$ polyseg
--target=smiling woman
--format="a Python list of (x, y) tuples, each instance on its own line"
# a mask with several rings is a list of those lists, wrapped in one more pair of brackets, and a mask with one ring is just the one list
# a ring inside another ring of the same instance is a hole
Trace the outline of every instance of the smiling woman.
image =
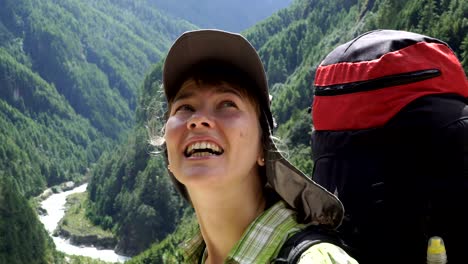
[[(336, 197), (312, 181), (292, 165), (280, 154), (272, 140), (273, 118), (270, 109), (270, 99), (264, 69), (256, 51), (247, 40), (240, 35), (216, 30), (198, 30), (184, 33), (172, 46), (166, 59), (163, 72), (164, 90), (169, 107), (164, 136), (169, 174), (179, 191), (194, 207), (200, 228), (199, 235), (185, 243), (186, 263), (258, 263), (285, 262), (277, 256), (287, 239), (312, 225), (318, 225), (332, 230), (341, 224), (343, 214), (342, 205)], [(321, 243), (310, 246), (297, 263), (357, 263), (340, 248), (328, 243)]]
[[(252, 170), (256, 161), (264, 166), (264, 160), (261, 145), (261, 134), (258, 122), (259, 118), (258, 107), (254, 100), (249, 98), (245, 89), (240, 87), (240, 78), (229, 82), (224, 81), (223, 76), (209, 74), (208, 68), (218, 65), (215, 61), (197, 66), (191, 78), (184, 82), (173, 100), (169, 102), (170, 112), (166, 125), (165, 139), (168, 151), (168, 158), (172, 173), (188, 190), (192, 199), (196, 196), (206, 194), (208, 189), (215, 189), (219, 192), (228, 193), (224, 188), (234, 189), (236, 176), (245, 186), (241, 188), (257, 186), (261, 190), (260, 183), (250, 184), (249, 180), (260, 180), (257, 170)], [(205, 184), (204, 188), (189, 188), (193, 184)], [(227, 67), (222, 67), (227, 74), (236, 71), (228, 71)], [(197, 195), (197, 190), (203, 192)], [(220, 70), (219, 66), (215, 69)]]

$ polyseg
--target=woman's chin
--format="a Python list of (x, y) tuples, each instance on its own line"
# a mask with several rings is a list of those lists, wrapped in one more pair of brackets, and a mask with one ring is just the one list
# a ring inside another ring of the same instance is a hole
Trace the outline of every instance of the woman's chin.
[(216, 168), (205, 166), (196, 166), (188, 168), (183, 170), (182, 175), (184, 175), (182, 179), (177, 179), (181, 182), (188, 187), (192, 185), (196, 186), (210, 184), (220, 183), (226, 175), (226, 171), (221, 168)]

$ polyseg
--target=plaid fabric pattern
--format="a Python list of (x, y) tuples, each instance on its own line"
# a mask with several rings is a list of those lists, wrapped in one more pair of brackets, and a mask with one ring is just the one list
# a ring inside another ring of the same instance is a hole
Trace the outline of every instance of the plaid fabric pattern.
[[(296, 218), (296, 212), (288, 208), (284, 201), (279, 201), (263, 213), (252, 223), (249, 226), (240, 240), (232, 249), (224, 263), (227, 264), (268, 264), (274, 259), (287, 239), (297, 232), (305, 228), (307, 225), (297, 223)], [(356, 264), (358, 263), (339, 247), (328, 243), (320, 243), (308, 249), (301, 257), (299, 264), (306, 264), (317, 263), (324, 264)], [(186, 256), (186, 263), (191, 264), (196, 264), (200, 263), (200, 258), (205, 254), (205, 245), (200, 232), (193, 238), (184, 244)]]
[(186, 263), (191, 264), (198, 264), (202, 254), (203, 254), (205, 248), (205, 244), (202, 236), (199, 230), (195, 237), (188, 241), (184, 242), (182, 246), (184, 250)]
[[(296, 213), (287, 207), (285, 201), (279, 201), (263, 213), (252, 223), (248, 227), (241, 239), (233, 248), (224, 263), (235, 264), (270, 263), (273, 258), (278, 254), (281, 247), (286, 240), (295, 233), (306, 227), (306, 225), (298, 224), (296, 220)], [(184, 245), (186, 250), (186, 261), (190, 264), (198, 264), (204, 252), (205, 245), (200, 233)]]

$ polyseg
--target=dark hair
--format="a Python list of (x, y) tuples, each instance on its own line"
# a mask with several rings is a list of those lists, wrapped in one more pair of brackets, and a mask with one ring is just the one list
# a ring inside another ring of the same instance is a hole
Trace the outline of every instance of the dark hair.
[[(225, 82), (235, 86), (241, 94), (246, 96), (254, 105), (259, 117), (259, 122), (261, 133), (261, 140), (263, 151), (267, 151), (270, 134), (269, 126), (266, 115), (262, 110), (264, 106), (261, 102), (258, 92), (261, 89), (256, 89), (256, 83), (244, 72), (240, 69), (222, 61), (212, 60), (207, 60), (196, 64), (182, 74), (175, 87), (171, 89), (173, 93), (167, 96), (168, 113), (166, 115), (166, 120), (167, 122), (169, 112), (174, 99), (181, 86), (189, 79), (193, 79), (197, 85), (204, 84), (219, 84)], [(186, 187), (176, 179), (174, 175), (168, 170), (168, 173), (177, 190), (186, 200), (190, 202), (190, 199)], [(259, 166), (259, 173), (263, 186), (267, 183), (265, 166)], [(169, 164), (168, 161), (167, 149), (164, 151), (165, 155), (166, 163)]]
[(258, 101), (259, 96), (257, 93), (256, 84), (244, 71), (225, 62), (217, 60), (206, 60), (194, 65), (181, 74), (181, 78), (176, 82), (175, 86), (169, 89), (171, 92), (167, 96), (167, 100), (169, 109), (176, 95), (186, 81), (192, 79), (199, 85), (203, 83), (206, 84), (212, 84), (216, 85), (225, 82), (236, 86), (242, 94), (246, 96), (251, 100), (258, 105), (259, 99)]

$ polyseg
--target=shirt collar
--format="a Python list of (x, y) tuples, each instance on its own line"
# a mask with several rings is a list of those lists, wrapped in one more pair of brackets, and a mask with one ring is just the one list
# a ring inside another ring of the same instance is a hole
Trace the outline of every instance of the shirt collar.
[[(289, 208), (285, 202), (281, 200), (276, 203), (265, 211), (259, 216), (249, 225), (241, 238), (229, 253), (225, 263), (237, 263), (241, 264), (248, 263), (269, 263), (278, 253), (286, 239), (298, 231), (304, 228), (305, 225), (297, 223), (296, 216), (296, 212)], [(196, 236), (184, 243), (187, 263), (194, 264), (198, 264), (204, 252), (205, 244), (199, 230)]]

